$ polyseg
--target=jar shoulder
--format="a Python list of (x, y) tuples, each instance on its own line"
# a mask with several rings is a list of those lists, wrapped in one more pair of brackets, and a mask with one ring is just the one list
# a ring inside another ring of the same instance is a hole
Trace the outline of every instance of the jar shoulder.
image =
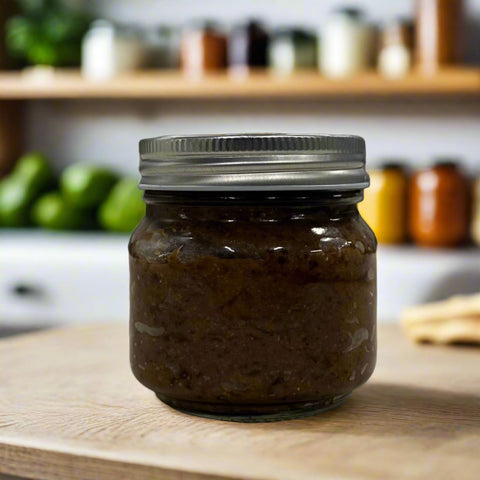
[(361, 254), (375, 253), (377, 242), (373, 232), (360, 215), (356, 214), (348, 217), (326, 220), (297, 220), (277, 222), (272, 221), (264, 222), (209, 221), (205, 222), (181, 220), (174, 222), (145, 218), (133, 233), (129, 245), (130, 253), (134, 256), (155, 258), (179, 250), (184, 258), (209, 255), (225, 258), (262, 258), (273, 253), (295, 255), (315, 254), (322, 255), (341, 254), (353, 249)]

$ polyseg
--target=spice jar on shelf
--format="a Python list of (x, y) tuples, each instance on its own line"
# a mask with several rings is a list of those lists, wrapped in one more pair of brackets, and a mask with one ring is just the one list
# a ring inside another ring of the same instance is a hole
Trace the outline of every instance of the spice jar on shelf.
[(317, 65), (317, 39), (316, 35), (308, 31), (300, 29), (281, 29), (274, 33), (271, 40), (269, 48), (269, 62), (271, 70), (276, 74), (283, 75), (287, 75), (292, 73), (297, 70), (308, 69), (316, 69)]
[(416, 173), (412, 178), (409, 197), (409, 228), (411, 237), (417, 245), (432, 247), (453, 247), (463, 243), (468, 239), (469, 221), (469, 182), (459, 168), (457, 162), (449, 160), (438, 160), (433, 167)]
[(146, 50), (146, 58), (147, 66), (151, 68), (170, 69), (178, 68), (180, 64), (180, 34), (178, 29), (166, 25), (162, 25), (152, 29), (148, 29), (144, 35), (144, 42)]
[(415, 41), (416, 51), (416, 61), (421, 70), (428, 73), (433, 73), (440, 67), (457, 62), (460, 58), (463, 9), (463, 0), (416, 0), (416, 37)]
[(413, 25), (407, 22), (398, 20), (387, 25), (383, 30), (380, 37), (380, 47), (378, 61), (378, 68), (381, 74), (388, 78), (400, 78), (407, 75), (411, 67), (412, 60), (413, 38)]
[(181, 63), (183, 71), (188, 75), (195, 76), (200, 76), (207, 72), (217, 71), (225, 69), (227, 64), (227, 39), (223, 32), (213, 23), (209, 22), (195, 25), (185, 31), (182, 36), (181, 47)]
[(371, 184), (369, 189), (365, 190), (364, 195), (364, 200), (359, 205), (359, 210), (361, 215), (374, 232), (379, 243), (392, 244), (396, 244), (404, 242), (406, 238), (406, 215), (407, 193), (408, 184), (406, 172), (402, 165), (403, 162), (390, 162), (385, 162), (377, 169), (369, 171)]
[(129, 26), (120, 26), (104, 20), (98, 20), (93, 22), (90, 29), (86, 34), (82, 43), (82, 65), (81, 69), (83, 76), (89, 79), (96, 80), (107, 80), (120, 74), (130, 72), (139, 69), (144, 65), (145, 57), (145, 51), (138, 31), (135, 27)]
[(472, 216), (471, 235), (476, 244), (480, 246), (480, 177), (474, 182), (473, 193), (473, 206), (472, 210), (473, 214)]
[(350, 8), (344, 8), (334, 12), (327, 22), (323, 30), (321, 46), (321, 70), (324, 75), (328, 77), (337, 78), (347, 77), (367, 69), (370, 66), (374, 44), (375, 32), (373, 28), (368, 24), (364, 18), (361, 10)]
[(268, 47), (269, 37), (265, 27), (259, 22), (253, 20), (244, 25), (234, 28), (229, 38), (228, 45), (228, 56), (229, 66), (234, 73), (245, 73), (251, 68), (263, 68), (267, 67), (268, 59)]

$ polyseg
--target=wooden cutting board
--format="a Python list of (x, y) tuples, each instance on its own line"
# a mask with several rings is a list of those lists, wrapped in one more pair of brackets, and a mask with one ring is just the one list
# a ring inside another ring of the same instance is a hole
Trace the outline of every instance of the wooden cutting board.
[(222, 479), (289, 480), (406, 478), (411, 479), (480, 479), (480, 349), (468, 347), (413, 346), (396, 327), (380, 327), (378, 368), (371, 381), (355, 393), (341, 408), (308, 419), (266, 424), (239, 424), (191, 417), (168, 408), (134, 380), (129, 370), (126, 326), (106, 325), (69, 328), (28, 335), (0, 341), (0, 472), (39, 479), (128, 480), (144, 479), (187, 480)]

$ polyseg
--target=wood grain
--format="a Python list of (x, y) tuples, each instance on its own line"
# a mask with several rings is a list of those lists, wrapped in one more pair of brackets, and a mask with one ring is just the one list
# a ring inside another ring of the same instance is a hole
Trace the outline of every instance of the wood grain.
[(382, 478), (419, 479), (477, 479), (480, 465), (480, 350), (473, 348), (418, 346), (411, 344), (396, 327), (382, 326), (379, 331), (380, 346), (378, 367), (371, 381), (357, 391), (343, 407), (308, 419), (266, 424), (238, 424), (191, 417), (167, 408), (133, 379), (128, 367), (127, 328), (121, 325), (76, 327), (28, 335), (0, 341), (0, 473), (43, 479), (70, 479), (95, 480), (142, 479), (195, 480), (214, 479), (297, 480)]
[(78, 99), (87, 98), (146, 99), (150, 98), (165, 99), (221, 99), (226, 100), (251, 98), (256, 99), (290, 99), (334, 97), (391, 96), (466, 95), (480, 95), (480, 70), (475, 68), (449, 68), (438, 72), (433, 76), (426, 76), (417, 72), (413, 72), (404, 78), (397, 80), (388, 80), (380, 76), (375, 72), (367, 72), (354, 77), (342, 80), (328, 80), (316, 72), (300, 72), (281, 79), (263, 71), (253, 72), (246, 78), (234, 79), (227, 73), (209, 74), (203, 78), (195, 79), (188, 78), (176, 71), (145, 71), (122, 76), (108, 81), (86, 81), (77, 71), (59, 71), (38, 77), (15, 72), (0, 72), (0, 99), (14, 99), (65, 98)]

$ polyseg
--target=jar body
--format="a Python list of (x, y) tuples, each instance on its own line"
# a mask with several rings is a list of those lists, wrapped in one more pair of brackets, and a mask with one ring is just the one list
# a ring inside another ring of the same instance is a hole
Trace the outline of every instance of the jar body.
[(269, 37), (267, 32), (261, 24), (252, 20), (246, 25), (234, 29), (229, 38), (228, 47), (229, 67), (237, 71), (247, 70), (251, 68), (263, 68), (267, 67), (267, 57)]
[(364, 201), (360, 203), (359, 208), (361, 214), (366, 221), (373, 230), (379, 243), (392, 244), (403, 243), (406, 239), (406, 217), (407, 195), (407, 178), (405, 172), (400, 168), (383, 168), (385, 169), (369, 171), (371, 184), (369, 189), (365, 193)]
[(143, 40), (145, 45), (146, 51), (147, 64), (149, 68), (169, 69), (179, 68), (180, 64), (180, 32), (175, 28), (167, 26), (162, 26), (155, 29), (148, 30)]
[(455, 165), (438, 165), (433, 168), (418, 172), (412, 178), (409, 203), (409, 226), (410, 234), (414, 242), (422, 246), (433, 247), (452, 247), (461, 244), (467, 240), (469, 227), (469, 184), (467, 180)]
[(130, 72), (138, 69), (143, 66), (145, 57), (145, 52), (140, 40), (133, 32), (123, 31), (110, 22), (100, 20), (93, 23), (91, 28), (86, 34), (82, 42), (82, 75), (93, 80), (104, 80), (112, 78), (120, 74)]
[(201, 29), (197, 28), (188, 31), (183, 35), (181, 43), (181, 63), (183, 71), (188, 75), (193, 77), (200, 76), (206, 73), (225, 69), (227, 65), (227, 40), (225, 35), (215, 29), (209, 28)]
[(166, 403), (190, 413), (245, 419), (281, 415), (292, 416), (333, 407), (369, 378), (374, 368), (376, 356), (376, 239), (358, 213), (355, 202), (348, 198), (312, 198), (311, 195), (262, 193), (205, 199), (190, 196), (180, 199), (178, 195), (151, 195), (147, 193), (147, 215), (132, 236), (129, 247), (131, 280), (131, 367), (137, 379)]
[(412, 32), (413, 28), (410, 24), (402, 22), (396, 22), (385, 27), (380, 38), (380, 49), (378, 59), (378, 69), (386, 78), (400, 78), (407, 75), (411, 67), (412, 47)]
[(367, 69), (370, 65), (370, 61), (373, 48), (374, 33), (367, 23), (358, 15), (351, 15), (339, 12), (333, 16), (327, 23), (323, 32), (321, 44), (321, 70), (324, 75), (331, 78), (341, 78), (351, 76)]
[(271, 70), (278, 75), (288, 75), (293, 73), (298, 70), (317, 69), (318, 46), (317, 38), (308, 32), (299, 30), (286, 30), (279, 32), (272, 37), (269, 49), (269, 62)]
[(473, 195), (472, 222), (471, 227), (471, 234), (473, 239), (478, 246), (480, 246), (480, 177), (474, 182)]
[(460, 49), (462, 25), (463, 4), (463, 0), (416, 0), (416, 42), (415, 40), (417, 62), (420, 68), (427, 72), (434, 72), (440, 67), (454, 63), (459, 60), (460, 54)]

